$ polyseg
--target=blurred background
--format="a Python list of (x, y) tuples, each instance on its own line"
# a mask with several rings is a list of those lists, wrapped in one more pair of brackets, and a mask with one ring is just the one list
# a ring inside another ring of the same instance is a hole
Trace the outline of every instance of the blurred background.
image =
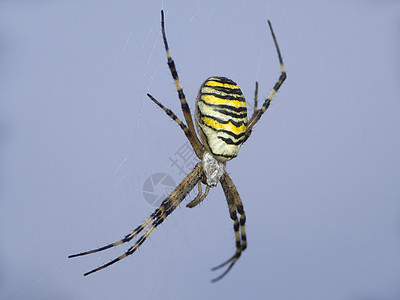
[[(310, 1), (152, 1), (147, 3), (136, 1), (0, 1), (0, 299), (315, 299), (400, 300), (400, 59), (400, 1)], [(277, 55), (267, 25), (267, 19), (271, 19), (289, 77), (236, 159), (228, 163), (227, 168), (241, 195), (247, 216), (248, 249), (225, 278), (214, 285), (209, 281), (221, 273), (209, 270), (233, 255), (235, 245), (232, 226), (222, 189), (218, 186), (199, 207), (188, 209), (184, 205), (195, 196), (194, 192), (152, 235), (135, 254), (100, 272), (84, 278), (84, 273), (122, 254), (130, 245), (83, 257), (68, 260), (67, 255), (104, 245), (122, 238), (150, 215), (163, 196), (174, 188), (197, 161), (190, 150), (181, 129), (145, 96), (150, 93), (182, 118), (174, 83), (168, 69), (160, 31), (160, 9), (165, 10), (167, 35), (185, 93), (192, 110), (199, 87), (211, 75), (227, 76), (238, 83), (250, 104), (253, 100), (255, 81), (259, 82), (259, 98), (266, 97), (278, 78), (280, 72)]]

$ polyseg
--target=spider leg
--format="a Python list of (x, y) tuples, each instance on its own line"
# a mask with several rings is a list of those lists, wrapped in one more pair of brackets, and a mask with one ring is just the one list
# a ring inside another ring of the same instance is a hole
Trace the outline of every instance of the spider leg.
[(202, 196), (202, 189), (201, 182), (199, 182), (198, 185), (198, 194), (195, 198), (195, 199), (191, 201), (191, 202), (186, 205), (186, 207), (191, 208), (195, 207), (196, 206), (204, 200), (207, 196), (209, 192), (210, 188), (207, 184), (205, 193)]
[(98, 252), (129, 241), (149, 225), (150, 225), (142, 236), (123, 254), (109, 262), (84, 274), (85, 276), (103, 269), (113, 264), (134, 253), (138, 249), (154, 230), (154, 229), (166, 219), (168, 215), (174, 211), (187, 195), (192, 190), (202, 177), (202, 163), (200, 162), (195, 167), (179, 185), (174, 190), (161, 204), (150, 217), (146, 219), (146, 221), (129, 234), (123, 239), (119, 241), (94, 250), (68, 256), (70, 258)]
[(109, 262), (84, 274), (84, 276), (85, 276), (103, 269), (113, 264), (134, 253), (148, 237), (154, 230), (158, 225), (162, 223), (166, 218), (173, 210), (168, 213), (166, 213), (166, 209), (165, 208), (166, 206), (170, 206), (170, 199), (168, 198), (163, 201), (163, 203), (158, 210), (162, 212), (157, 218), (155, 218), (151, 225), (145, 232), (135, 243), (132, 247), (131, 247), (123, 254)]
[(258, 83), (256, 80), (255, 86), (254, 101), (254, 107), (253, 116), (255, 112), (256, 114), (258, 103)]
[(171, 110), (167, 108), (152, 96), (153, 95), (147, 94), (148, 97), (162, 109), (166, 112), (166, 114), (170, 117), (181, 127), (185, 134), (188, 139), (190, 139), (191, 133), (188, 128)]
[[(219, 276), (211, 280), (215, 282), (222, 278), (228, 273), (239, 258), (247, 246), (247, 241), (245, 229), (245, 224), (246, 218), (241, 200), (236, 188), (228, 174), (225, 172), (223, 177), (219, 180), (221, 184), (227, 200), (230, 216), (234, 223), (233, 226), (235, 235), (236, 245), (236, 250), (235, 254), (223, 263), (211, 269), (214, 271), (221, 268), (229, 264), (228, 268)], [(237, 211), (240, 215), (240, 221), (237, 217)]]
[(250, 137), (251, 131), (253, 127), (258, 121), (261, 117), (263, 113), (267, 110), (272, 100), (283, 83), (285, 81), (286, 77), (286, 72), (284, 66), (283, 61), (277, 41), (270, 21), (268, 19), (268, 23), (271, 33), (275, 46), (277, 52), (281, 70), (281, 73), (271, 92), (269, 94), (262, 106), (261, 108), (255, 111), (247, 124), (246, 130), (245, 141)]
[(195, 207), (192, 204), (197, 202), (198, 200), (202, 195), (202, 186), (200, 181), (199, 180), (198, 187), (198, 192), (194, 200), (193, 200), (185, 206), (190, 208)]
[[(252, 117), (251, 116), (250, 120), (254, 117), (257, 112), (258, 102), (258, 83), (257, 80), (255, 84), (254, 101), (254, 105)], [(251, 133), (251, 129), (248, 134), (247, 132), (248, 137), (245, 140), (250, 136)]]
[(134, 245), (129, 248), (126, 252), (118, 257), (107, 263), (84, 274), (85, 276), (103, 269), (113, 264), (134, 253), (144, 242), (150, 235), (158, 225), (162, 223), (166, 218), (178, 205), (174, 206), (172, 199), (168, 197), (166, 198), (158, 209), (162, 213), (154, 219), (151, 225), (140, 238), (136, 241)]
[(171, 56), (169, 48), (165, 31), (164, 18), (164, 13), (161, 9), (161, 25), (163, 40), (167, 57), (168, 63), (169, 68), (175, 84), (181, 105), (181, 106), (186, 122), (190, 134), (186, 134), (197, 156), (201, 159), (204, 151), (203, 146), (197, 136), (194, 127), (192, 116), (181, 85), (178, 74), (176, 70), (175, 64)]
[(156, 209), (154, 213), (149, 217), (140, 225), (134, 230), (129, 234), (127, 235), (122, 239), (116, 242), (109, 244), (105, 246), (101, 247), (95, 249), (80, 253), (67, 256), (69, 257), (67, 258), (72, 258), (86, 255), (102, 251), (121, 244), (128, 242), (138, 234), (145, 228), (155, 219), (161, 214), (161, 207)]

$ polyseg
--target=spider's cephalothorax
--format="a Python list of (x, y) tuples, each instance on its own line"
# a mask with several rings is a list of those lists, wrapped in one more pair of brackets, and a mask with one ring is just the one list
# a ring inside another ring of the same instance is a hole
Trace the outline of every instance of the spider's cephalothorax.
[[(268, 23), (279, 59), (281, 73), (278, 80), (260, 108), (257, 108), (258, 88), (258, 83), (256, 82), (254, 102), (254, 110), (250, 119), (248, 121), (245, 99), (238, 85), (233, 81), (224, 77), (210, 77), (202, 85), (196, 100), (195, 120), (201, 139), (197, 137), (189, 106), (187, 102), (173, 61), (171, 57), (165, 32), (164, 19), (164, 14), (161, 10), (161, 24), (162, 34), (170, 71), (175, 83), (186, 124), (151, 95), (147, 94), (149, 98), (166, 112), (183, 130), (197, 156), (201, 160), (187, 176), (145, 221), (121, 240), (96, 249), (68, 256), (73, 257), (85, 255), (101, 251), (130, 241), (144, 230), (143, 235), (123, 254), (108, 263), (103, 265), (84, 274), (87, 275), (105, 268), (134, 253), (156, 228), (160, 224), (173, 212), (195, 186), (198, 185), (198, 194), (195, 199), (188, 203), (187, 207), (191, 208), (203, 201), (208, 194), (210, 188), (221, 184), (228, 206), (230, 217), (233, 221), (236, 244), (236, 250), (233, 256), (212, 270), (216, 270), (228, 264), (227, 270), (211, 281), (217, 281), (226, 275), (239, 258), (247, 246), (245, 227), (246, 217), (239, 194), (231, 178), (225, 170), (226, 162), (237, 156), (240, 146), (250, 137), (253, 127), (268, 108), (273, 98), (286, 78), (286, 74), (278, 45), (270, 21)], [(206, 186), (206, 191), (202, 194), (202, 183)]]

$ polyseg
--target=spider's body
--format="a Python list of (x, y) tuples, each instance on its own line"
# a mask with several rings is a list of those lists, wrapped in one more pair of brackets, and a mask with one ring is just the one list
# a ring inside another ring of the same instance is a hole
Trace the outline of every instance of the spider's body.
[(238, 85), (233, 81), (224, 77), (210, 77), (202, 85), (196, 100), (196, 107), (195, 114), (196, 124), (203, 143), (211, 154), (220, 161), (226, 161), (236, 157), (241, 146), (244, 140), (247, 122), (247, 111), (245, 99)]
[[(233, 256), (212, 270), (228, 265), (227, 269), (212, 281), (217, 281), (226, 275), (239, 258), (247, 246), (245, 227), (246, 217), (239, 194), (232, 180), (225, 169), (226, 162), (237, 156), (240, 146), (251, 136), (252, 128), (268, 108), (272, 99), (286, 78), (286, 74), (278, 45), (270, 22), (268, 22), (277, 52), (281, 69), (281, 75), (261, 107), (257, 109), (258, 82), (256, 86), (254, 101), (254, 110), (250, 119), (247, 118), (247, 111), (245, 99), (238, 85), (233, 81), (224, 77), (210, 77), (202, 85), (196, 100), (195, 115), (195, 121), (200, 137), (197, 136), (191, 113), (187, 102), (173, 61), (169, 49), (165, 32), (163, 11), (161, 11), (161, 24), (162, 34), (170, 71), (175, 83), (186, 124), (182, 121), (170, 110), (148, 93), (149, 98), (166, 112), (183, 130), (197, 156), (201, 160), (187, 176), (148, 218), (140, 225), (121, 240), (96, 249), (68, 256), (70, 257), (80, 256), (97, 252), (128, 242), (137, 236), (140, 232), (144, 231), (143, 235), (123, 254), (106, 264), (84, 274), (87, 275), (107, 267), (134, 253), (143, 243), (155, 229), (159, 225), (174, 211), (194, 187), (198, 184), (198, 195), (186, 206), (191, 208), (203, 201), (208, 194), (210, 188), (220, 183), (224, 192), (227, 202), (230, 216), (233, 222), (236, 244), (236, 250)], [(206, 191), (202, 194), (202, 184), (206, 185)]]

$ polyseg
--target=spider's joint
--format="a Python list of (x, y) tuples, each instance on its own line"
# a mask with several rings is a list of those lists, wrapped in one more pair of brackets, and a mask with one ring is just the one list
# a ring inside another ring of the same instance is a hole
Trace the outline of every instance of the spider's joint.
[(211, 187), (216, 187), (220, 179), (223, 175), (225, 171), (225, 162), (223, 162), (219, 161), (212, 156), (209, 152), (205, 151), (202, 162), (203, 162), (203, 166), (204, 174), (206, 178), (206, 184)]

